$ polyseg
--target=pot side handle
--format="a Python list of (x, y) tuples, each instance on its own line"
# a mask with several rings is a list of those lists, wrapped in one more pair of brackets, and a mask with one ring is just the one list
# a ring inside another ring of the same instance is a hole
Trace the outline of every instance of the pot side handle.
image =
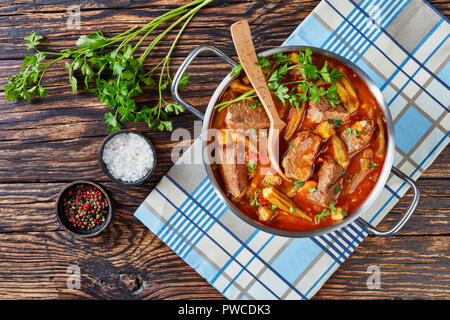
[(181, 79), (183, 75), (189, 66), (198, 55), (203, 52), (206, 51), (212, 52), (229, 64), (234, 67), (238, 65), (234, 60), (224, 53), (215, 47), (210, 45), (204, 45), (196, 48), (189, 54), (180, 66), (175, 75), (172, 84), (171, 88), (171, 92), (175, 100), (181, 105), (192, 113), (198, 117), (203, 120), (204, 114), (198, 110), (189, 103), (182, 98), (181, 98), (178, 87)]
[(402, 179), (411, 186), (414, 194), (412, 201), (410, 205), (403, 216), (397, 224), (391, 229), (386, 231), (382, 231), (372, 226), (372, 225), (361, 218), (356, 219), (356, 223), (357, 223), (362, 227), (369, 231), (378, 236), (390, 236), (394, 234), (400, 230), (405, 224), (409, 219), (412, 214), (415, 210), (419, 201), (420, 197), (420, 191), (416, 183), (404, 173), (392, 166), (392, 172), (397, 176)]

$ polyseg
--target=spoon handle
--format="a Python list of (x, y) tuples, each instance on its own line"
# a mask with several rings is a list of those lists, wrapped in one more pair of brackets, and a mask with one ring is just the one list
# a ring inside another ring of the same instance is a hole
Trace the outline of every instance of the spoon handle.
[(242, 20), (231, 25), (231, 33), (235, 48), (244, 70), (258, 96), (268, 115), (272, 128), (282, 129), (285, 125), (279, 116), (266, 82), (264, 75), (261, 70), (257, 65), (258, 60), (255, 51), (249, 26), (247, 20)]

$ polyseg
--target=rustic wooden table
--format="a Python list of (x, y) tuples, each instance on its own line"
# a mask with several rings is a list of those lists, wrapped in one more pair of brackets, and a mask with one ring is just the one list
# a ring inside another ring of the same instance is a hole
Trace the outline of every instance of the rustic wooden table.
[[(17, 299), (21, 298), (62, 299), (91, 298), (150, 299), (223, 299), (221, 295), (133, 216), (134, 211), (171, 166), (170, 154), (173, 144), (170, 133), (150, 132), (141, 124), (135, 128), (147, 133), (156, 146), (159, 164), (155, 175), (143, 186), (124, 188), (111, 183), (102, 172), (97, 161), (97, 151), (102, 140), (107, 134), (105, 125), (101, 120), (105, 111), (96, 98), (87, 94), (72, 95), (63, 64), (58, 64), (45, 80), (50, 94), (45, 100), (35, 99), (33, 104), (5, 102), (3, 86), (8, 76), (17, 72), (25, 53), (23, 37), (35, 31), (44, 36), (51, 49), (72, 46), (78, 37), (101, 29), (108, 34), (118, 34), (133, 25), (143, 25), (152, 18), (185, 1), (105, 0), (81, 1), (81, 24), (80, 29), (67, 29), (67, 7), (80, 2), (63, 0), (6, 1), (0, 4), (0, 237), (0, 298)], [(314, 298), (320, 299), (345, 299), (376, 298), (394, 299), (413, 298), (450, 298), (449, 248), (450, 148), (447, 148), (418, 181), (423, 195), (417, 211), (399, 234), (388, 238), (369, 236), (327, 282)], [(186, 55), (197, 45), (212, 43), (234, 57), (229, 30), (230, 24), (246, 17), (252, 25), (256, 47), (261, 50), (279, 45), (319, 2), (310, 0), (284, 1), (223, 1), (217, 0), (194, 19), (182, 38), (171, 65), (174, 72)], [(72, 237), (58, 225), (54, 212), (54, 202), (59, 191), (65, 184), (78, 179), (92, 179), (107, 187), (118, 204), (113, 221), (108, 230), (98, 238), (87, 240)], [(195, 105), (205, 105), (216, 84), (228, 71), (228, 67), (211, 57), (205, 57), (190, 70), (192, 82), (185, 94)], [(369, 290), (366, 285), (368, 265), (378, 265), (381, 269), (381, 290)], [(81, 271), (81, 290), (68, 289), (66, 285), (69, 265), (78, 265)], [(387, 226), (397, 220), (412, 198), (407, 194), (381, 225)], [(194, 115), (186, 113), (174, 119), (174, 126), (186, 128), (193, 132)], [(436, 0), (430, 2), (448, 17), (450, 13), (450, 1)], [(146, 92), (141, 101), (151, 105), (154, 101), (155, 92)], [(157, 55), (167, 50), (169, 43), (166, 39)]]

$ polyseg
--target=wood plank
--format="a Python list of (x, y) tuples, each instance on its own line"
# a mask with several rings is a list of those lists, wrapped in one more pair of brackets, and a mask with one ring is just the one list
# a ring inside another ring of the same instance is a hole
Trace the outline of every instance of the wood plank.
[[(0, 182), (41, 181), (69, 181), (81, 178), (105, 181), (105, 177), (100, 169), (97, 159), (97, 154), (102, 140), (106, 136), (104, 123), (99, 120), (91, 121), (64, 122), (52, 125), (40, 126), (24, 129), (10, 129), (0, 131), (0, 148)], [(155, 177), (161, 177), (173, 164), (171, 157), (172, 148), (182, 142), (171, 140), (171, 133), (160, 133), (152, 132), (146, 134), (153, 142), (157, 151), (157, 160), (159, 164), (156, 171)], [(423, 176), (430, 178), (435, 177), (440, 178), (449, 176), (448, 165), (448, 146), (446, 152), (438, 158), (437, 163), (432, 166), (433, 171)], [(192, 127), (184, 126), (179, 117), (175, 122), (175, 127), (184, 127), (190, 129), (193, 136)], [(143, 123), (135, 127), (144, 133), (147, 129)], [(186, 120), (195, 120), (194, 116), (189, 116)], [(187, 140), (185, 145), (190, 145), (192, 140)], [(445, 188), (436, 192), (444, 192)], [(101, 113), (97, 117), (102, 118)]]
[[(216, 42), (224, 41), (230, 45), (229, 25), (243, 17), (247, 18), (252, 25), (252, 30), (256, 47), (267, 48), (278, 46), (292, 32), (301, 20), (305, 18), (314, 6), (309, 3), (305, 5), (301, 2), (291, 1), (286, 2), (280, 1), (270, 2), (263, 5), (259, 2), (224, 2), (218, 1), (216, 5), (211, 5), (204, 8), (190, 24), (183, 37), (183, 43), (188, 44)], [(25, 19), (23, 15), (4, 16), (4, 24), (0, 24), (0, 49), (0, 59), (17, 58), (23, 57), (25, 53), (24, 48), (23, 37), (34, 31), (45, 36), (44, 44), (56, 50), (72, 46), (80, 35), (102, 30), (106, 35), (114, 35), (123, 32), (133, 25), (144, 26), (150, 19), (168, 11), (168, 9), (153, 9), (115, 10), (91, 10), (84, 12), (81, 17), (80, 29), (71, 30), (67, 28), (65, 13), (52, 13), (38, 12), (30, 13)], [(167, 51), (172, 36), (162, 40), (160, 47)], [(179, 46), (179, 50), (190, 50), (188, 45)], [(296, 12), (295, 18), (285, 14), (285, 12)], [(214, 18), (214, 28), (211, 28), (211, 18)], [(226, 3), (226, 10), (222, 9)], [(198, 37), (199, 33), (203, 37)]]
[[(38, 232), (58, 231), (63, 229), (57, 223), (54, 211), (56, 196), (66, 183), (9, 183), (0, 185), (0, 216), (2, 220), (0, 227), (0, 232)], [(450, 235), (450, 226), (448, 219), (450, 212), (450, 190), (448, 181), (439, 179), (418, 180), (422, 195), (422, 199), (416, 211), (403, 229), (399, 232), (398, 236), (441, 235)], [(160, 177), (154, 177), (142, 186), (128, 187), (124, 193), (124, 188), (106, 180), (102, 183), (110, 193), (117, 205), (113, 220), (115, 225), (123, 225), (132, 228), (141, 223), (131, 216), (160, 179)], [(409, 192), (394, 208), (386, 217), (379, 228), (387, 228), (400, 219), (412, 199)]]
[[(162, 176), (171, 167), (170, 152), (175, 143), (170, 141), (170, 133), (151, 133), (142, 125), (130, 126), (148, 134), (157, 148), (159, 169), (148, 183), (124, 190), (108, 181), (98, 166), (96, 154), (101, 141), (107, 134), (101, 119), (105, 110), (94, 97), (85, 94), (71, 95), (63, 64), (56, 65), (45, 79), (51, 94), (46, 100), (37, 99), (30, 105), (22, 102), (4, 103), (3, 87), (9, 75), (18, 71), (25, 52), (23, 37), (33, 31), (42, 32), (53, 49), (72, 46), (79, 35), (103, 29), (107, 34), (118, 34), (133, 24), (143, 25), (153, 17), (174, 7), (172, 0), (154, 1), (139, 0), (91, 1), (83, 3), (81, 30), (68, 30), (66, 24), (68, 0), (39, 0), (3, 1), (0, 5), (0, 150), (0, 268), (0, 298), (82, 298), (223, 299), (221, 295), (131, 215)], [(420, 179), (422, 198), (417, 211), (398, 236), (384, 239), (370, 236), (338, 270), (319, 292), (316, 298), (449, 298), (449, 223), (450, 148), (448, 146)], [(228, 28), (230, 24), (243, 17), (248, 17), (254, 31), (256, 44), (260, 51), (280, 44), (320, 1), (216, 1), (194, 19), (182, 39), (171, 64), (174, 71), (189, 52), (198, 44), (213, 43), (234, 57)], [(99, 238), (88, 240), (74, 239), (58, 225), (53, 210), (56, 194), (65, 183), (80, 178), (96, 180), (106, 185), (119, 205), (110, 228)], [(201, 57), (191, 70), (192, 83), (183, 94), (195, 105), (204, 106), (215, 86), (229, 70), (228, 66), (211, 57)], [(67, 267), (72, 264), (80, 265), (82, 275), (82, 291), (66, 289)], [(367, 265), (379, 265), (382, 273), (382, 290), (367, 290)], [(379, 226), (384, 229), (399, 219), (411, 199), (407, 194)], [(187, 128), (192, 134), (195, 117), (187, 113), (175, 119), (175, 127)], [(450, 13), (450, 1), (434, 0), (432, 4), (448, 17)], [(173, 34), (163, 41), (152, 57), (162, 57), (170, 44)], [(155, 91), (147, 90), (139, 100), (140, 104), (152, 104), (155, 100)], [(147, 287), (139, 293), (134, 292), (144, 281)], [(157, 60), (148, 60), (148, 68)], [(214, 29), (210, 26), (213, 17)]]
[[(38, 0), (31, 2), (24, 0), (4, 0), (0, 9), (0, 15), (24, 15), (39, 12), (52, 14), (55, 12), (66, 12), (68, 7), (74, 3), (69, 0)], [(151, 1), (147, 0), (116, 0), (112, 1), (104, 0), (96, 0), (82, 3), (81, 10), (111, 9), (122, 10), (127, 10), (141, 8), (146, 8), (163, 7), (170, 8), (174, 7), (174, 0)], [(321, 0), (295, 0), (287, 1), (273, 0), (270, 2), (294, 2), (296, 6), (311, 11)], [(449, 0), (430, 0), (429, 3), (446, 16), (450, 15)], [(237, 1), (216, 1), (213, 3), (219, 7), (224, 7), (228, 3), (233, 3)], [(187, 1), (180, 1), (180, 5), (189, 2)]]
[[(11, 299), (38, 298), (45, 299), (89, 298), (106, 299), (186, 299), (190, 298), (215, 299), (223, 297), (183, 261), (142, 225), (131, 228), (116, 223), (103, 235), (97, 238), (87, 240), (74, 238), (65, 232), (0, 233), (0, 271), (0, 299)], [(81, 274), (81, 290), (67, 288), (68, 273), (67, 268), (72, 265), (79, 266)], [(140, 283), (136, 288), (128, 289), (122, 279), (125, 275), (133, 279), (138, 278)], [(136, 292), (142, 286), (140, 293)]]
[[(450, 295), (450, 273), (448, 266), (450, 262), (448, 254), (450, 247), (450, 237), (413, 236), (409, 237), (381, 237), (369, 236), (355, 251), (350, 258), (346, 260), (320, 290), (314, 299), (447, 299)], [(381, 283), (381, 289), (368, 289), (366, 282), (371, 273), (367, 273), (368, 266), (376, 266), (380, 267)]]
[[(0, 260), (0, 268), (2, 272), (0, 279), (0, 298), (55, 298), (62, 299), (66, 298), (175, 299), (222, 299), (221, 295), (148, 231), (141, 227), (135, 227), (131, 230), (123, 225), (117, 225), (101, 237), (89, 240), (81, 240), (70, 237), (66, 232), (56, 232), (4, 233), (0, 234), (0, 255), (5, 258)], [(450, 242), (448, 237), (418, 236), (385, 238), (369, 237), (327, 282), (314, 299), (362, 299), (373, 298), (396, 299), (432, 298), (445, 298), (449, 295), (450, 274), (448, 270)], [(371, 265), (378, 265), (381, 270), (381, 290), (368, 290), (366, 286), (367, 267)], [(81, 270), (81, 290), (67, 289), (66, 282), (68, 277), (67, 268), (72, 265), (78, 265)], [(121, 274), (139, 278), (141, 283), (146, 282), (146, 288), (136, 295), (129, 291), (120, 280)], [(405, 248), (405, 239), (411, 245)]]

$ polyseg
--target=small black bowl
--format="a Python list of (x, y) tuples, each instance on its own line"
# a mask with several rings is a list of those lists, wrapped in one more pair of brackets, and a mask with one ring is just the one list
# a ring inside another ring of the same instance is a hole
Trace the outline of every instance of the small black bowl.
[[(108, 226), (112, 219), (113, 211), (113, 204), (112, 200), (104, 188), (97, 184), (93, 182), (83, 180), (79, 180), (71, 183), (65, 186), (60, 192), (57, 198), (55, 206), (55, 210), (58, 222), (68, 231), (72, 234), (76, 236), (83, 237), (92, 237), (96, 236), (101, 232)], [(89, 230), (73, 226), (67, 219), (66, 215), (63, 208), (63, 200), (66, 195), (74, 186), (79, 184), (83, 184), (87, 185), (94, 186), (102, 192), (103, 196), (107, 199), (108, 203), (108, 210), (105, 221), (97, 225), (93, 228)]]
[[(108, 178), (114, 182), (120, 185), (129, 186), (136, 186), (141, 184), (148, 180), (153, 173), (155, 169), (156, 165), (156, 152), (153, 144), (146, 136), (139, 132), (134, 130), (120, 130), (109, 135), (104, 139), (100, 147), (98, 154), (98, 160), (103, 171)], [(128, 133), (132, 133), (138, 135), (144, 139), (149, 145), (153, 153), (154, 157), (153, 162), (153, 166), (145, 176), (140, 179), (136, 181), (131, 182), (127, 182), (116, 178), (110, 173), (106, 165), (103, 160), (103, 155), (104, 149), (108, 141), (112, 139), (115, 136), (119, 134), (125, 134)]]

